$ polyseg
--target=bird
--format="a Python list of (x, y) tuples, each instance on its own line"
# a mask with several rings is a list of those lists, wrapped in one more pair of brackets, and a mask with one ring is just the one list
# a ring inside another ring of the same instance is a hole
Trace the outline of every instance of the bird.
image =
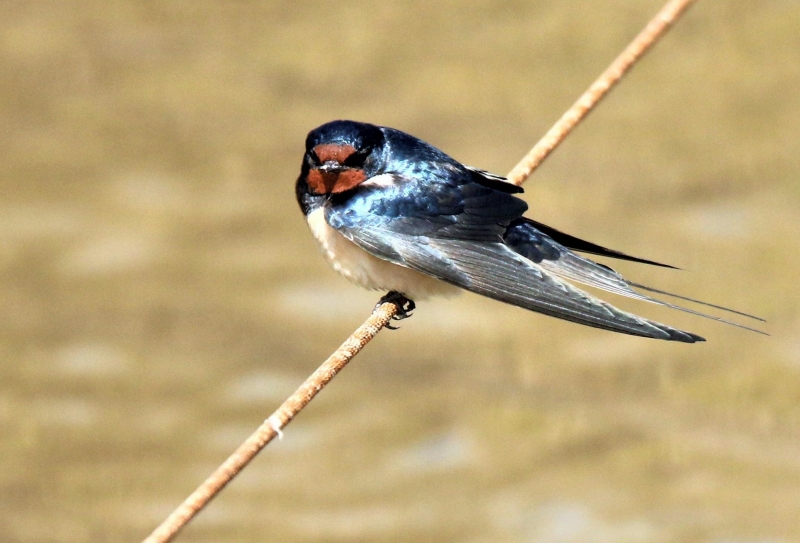
[(700, 336), (626, 312), (574, 286), (572, 282), (695, 314), (760, 333), (754, 328), (650, 297), (639, 290), (667, 295), (762, 321), (759, 317), (634, 283), (610, 268), (578, 253), (584, 253), (669, 268), (673, 266), (631, 256), (575, 237), (524, 216), (529, 205), (517, 196), (523, 189), (494, 174), (462, 164), (434, 146), (398, 129), (349, 120), (333, 120), (310, 131), (306, 139), (301, 171), (295, 186), (296, 199), (324, 256), (333, 269), (362, 288), (389, 291), (380, 301), (398, 305), (397, 319), (407, 318), (418, 302), (434, 296), (451, 296), (465, 290), (542, 314), (593, 327), (635, 336), (688, 343), (706, 341)]

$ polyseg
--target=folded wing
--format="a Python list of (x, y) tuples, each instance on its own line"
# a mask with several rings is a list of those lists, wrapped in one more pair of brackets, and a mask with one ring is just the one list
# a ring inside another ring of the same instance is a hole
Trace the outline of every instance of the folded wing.
[[(638, 336), (693, 343), (704, 339), (699, 336), (645, 319), (619, 309), (559, 279), (539, 264), (514, 251), (503, 242), (502, 235), (510, 223), (525, 211), (525, 203), (511, 195), (471, 182), (441, 192), (426, 186), (426, 197), (418, 198), (419, 192), (403, 190), (404, 180), (398, 180), (395, 197), (389, 193), (356, 195), (352, 201), (330, 206), (326, 213), (327, 222), (354, 243), (377, 257), (436, 277), (470, 291), (504, 302), (552, 316), (586, 325)], [(360, 213), (349, 213), (348, 208), (360, 208)], [(393, 212), (400, 203), (403, 214)], [(404, 198), (405, 194), (415, 194), (414, 198)]]
[(348, 229), (344, 234), (352, 241), (376, 256), (439, 278), (473, 292), (507, 303), (552, 316), (591, 326), (633, 335), (692, 343), (704, 338), (627, 313), (564, 282), (509, 249), (501, 243), (482, 243), (460, 240), (428, 238), (423, 244), (419, 238), (393, 234), (387, 235), (377, 230)]

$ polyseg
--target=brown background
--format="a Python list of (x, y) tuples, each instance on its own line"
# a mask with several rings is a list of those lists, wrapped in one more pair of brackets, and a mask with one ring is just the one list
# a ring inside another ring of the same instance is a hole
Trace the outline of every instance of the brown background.
[[(105, 0), (101, 2), (3, 2), (0, 11), (0, 531), (8, 542), (137, 541), (152, 528), (368, 315), (379, 294), (360, 291), (327, 269), (293, 200), (305, 132), (335, 117), (392, 125), (423, 138), (466, 163), (504, 174), (660, 7), (660, 0), (574, 2), (271, 2)], [(182, 535), (184, 541), (315, 541), (780, 542), (800, 540), (800, 308), (797, 291), (800, 239), (800, 4), (793, 0), (749, 2), (701, 1), (525, 186), (532, 217), (601, 244), (682, 267), (678, 272), (621, 263), (617, 268), (636, 281), (766, 316), (771, 338), (608, 295), (614, 303), (705, 336), (708, 343), (690, 346), (632, 338), (557, 321), (468, 295), (456, 300), (426, 302), (398, 332), (384, 332)]]

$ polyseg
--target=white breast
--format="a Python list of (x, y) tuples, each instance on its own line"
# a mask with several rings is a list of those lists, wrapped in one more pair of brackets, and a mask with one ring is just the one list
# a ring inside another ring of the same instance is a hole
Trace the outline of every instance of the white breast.
[(461, 292), (458, 288), (432, 277), (399, 265), (377, 258), (354, 244), (328, 225), (324, 217), (324, 208), (319, 208), (307, 216), (309, 226), (329, 264), (339, 273), (354, 283), (371, 290), (397, 291), (416, 301), (433, 296), (451, 296)]

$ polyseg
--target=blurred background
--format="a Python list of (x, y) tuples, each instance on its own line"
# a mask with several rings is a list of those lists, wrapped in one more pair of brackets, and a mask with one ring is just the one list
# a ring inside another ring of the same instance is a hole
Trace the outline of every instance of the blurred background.
[[(0, 20), (0, 531), (8, 542), (136, 541), (144, 537), (362, 322), (380, 296), (349, 285), (324, 264), (292, 193), (307, 131), (330, 119), (349, 118), (392, 126), (419, 136), (467, 164), (505, 174), (658, 10), (662, 0), (458, 2), (53, 1), (1, 3)], [(685, 345), (622, 336), (536, 315), (471, 295), (423, 303), (398, 332), (384, 332), (182, 534), (182, 541), (785, 542), (800, 540), (800, 256), (800, 3), (790, 0), (749, 3), (731, 0), (699, 3), (525, 185), (530, 217), (621, 251), (679, 266), (683, 272), (615, 262), (616, 268), (635, 281), (762, 315), (771, 338), (608, 294), (606, 300), (706, 337), (707, 344)]]

